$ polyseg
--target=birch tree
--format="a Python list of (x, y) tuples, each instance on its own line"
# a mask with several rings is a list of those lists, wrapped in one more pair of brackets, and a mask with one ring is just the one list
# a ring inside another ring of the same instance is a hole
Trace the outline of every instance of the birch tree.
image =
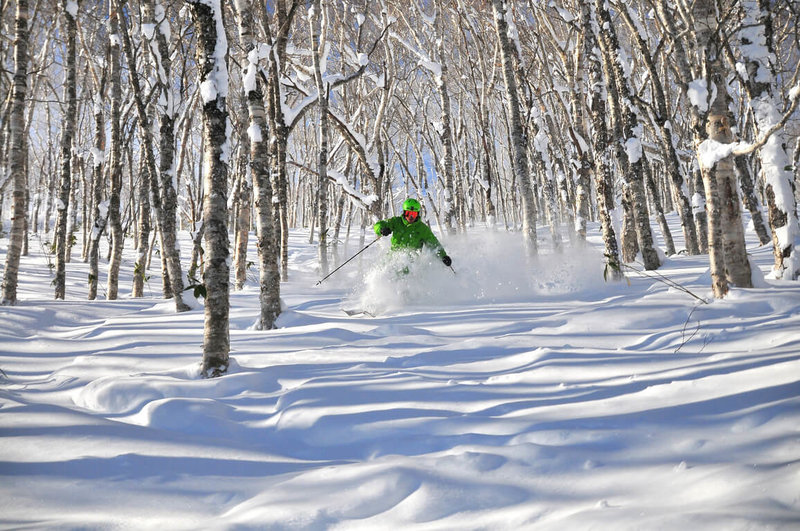
[(639, 23), (635, 20), (627, 3), (617, 2), (619, 12), (629, 29), (639, 52), (641, 58), (649, 74), (649, 79), (653, 94), (652, 116), (659, 133), (657, 137), (660, 143), (667, 171), (676, 196), (678, 201), (678, 212), (681, 222), (684, 239), (688, 253), (694, 255), (699, 253), (699, 248), (696, 228), (687, 186), (681, 170), (675, 145), (673, 126), (669, 118), (670, 114), (668, 109), (667, 98), (660, 73), (648, 46), (647, 40)]
[(709, 257), (711, 266), (712, 286), (715, 297), (722, 298), (728, 293), (731, 282), (740, 287), (752, 287), (751, 272), (744, 248), (744, 237), (732, 159), (729, 155), (719, 159), (716, 148), (721, 144), (732, 143), (731, 119), (727, 103), (726, 74), (723, 63), (722, 46), (716, 4), (710, 0), (697, 0), (692, 11), (705, 76), (707, 100), (706, 140), (701, 141), (695, 134), (696, 147), (703, 175), (709, 222)]
[(119, 32), (119, 12), (113, 2), (109, 2), (109, 39), (110, 45), (109, 74), (111, 89), (111, 100), (109, 164), (108, 168), (110, 190), (109, 194), (108, 217), (112, 241), (111, 246), (111, 258), (108, 265), (108, 289), (107, 296), (108, 300), (115, 300), (118, 296), (118, 283), (124, 243), (124, 234), (121, 218), (122, 164), (122, 98), (120, 49), (122, 44)]
[(57, 207), (57, 217), (55, 235), (55, 298), (64, 300), (65, 296), (65, 287), (66, 265), (68, 258), (68, 238), (67, 229), (72, 181), (73, 141), (77, 119), (77, 73), (76, 69), (77, 49), (77, 31), (76, 20), (79, 3), (75, 0), (62, 0), (62, 6), (67, 36), (65, 55), (65, 70), (64, 97), (66, 105), (66, 112), (62, 125), (60, 183)]
[(593, 19), (591, 11), (590, 0), (581, 0), (580, 5), (582, 31), (584, 35), (584, 57), (588, 65), (588, 76), (592, 129), (592, 150), (595, 182), (597, 193), (597, 209), (601, 224), (601, 231), (605, 249), (606, 275), (616, 279), (623, 278), (618, 244), (611, 216), (614, 205), (613, 181), (611, 176), (609, 142), (606, 120), (606, 108), (602, 68), (602, 61), (593, 26)]
[[(106, 185), (107, 168), (105, 154), (106, 137), (105, 132), (105, 115), (102, 102), (106, 91), (107, 79), (107, 70), (104, 64), (101, 74), (95, 81), (94, 99), (93, 106), (94, 144), (92, 150), (92, 228), (90, 232), (87, 260), (89, 265), (88, 282), (88, 300), (95, 300), (97, 296), (99, 280), (99, 255), (100, 239), (106, 228), (108, 219), (108, 202), (104, 200), (104, 192)], [(106, 46), (107, 52), (110, 51), (110, 47)]]
[(250, 149), (250, 169), (253, 179), (255, 197), (257, 241), (259, 260), (260, 316), (255, 326), (260, 330), (268, 330), (275, 327), (275, 321), (280, 313), (280, 278), (278, 244), (276, 237), (272, 207), (273, 203), (273, 191), (270, 179), (269, 147), (268, 143), (269, 131), (264, 103), (263, 83), (260, 77), (259, 63), (269, 52), (258, 45), (253, 29), (253, 5), (251, 0), (237, 0), (236, 5), (239, 17), (239, 34), (246, 56), (244, 63), (243, 82), (249, 117), (248, 137)]
[(159, 123), (159, 146), (158, 181), (160, 185), (160, 208), (156, 213), (157, 226), (161, 239), (161, 251), (164, 255), (168, 274), (168, 291), (165, 296), (173, 298), (177, 312), (190, 310), (183, 300), (184, 283), (180, 244), (177, 239), (177, 217), (178, 207), (175, 154), (175, 98), (173, 88), (171, 51), (169, 43), (171, 35), (170, 23), (166, 10), (159, 0), (143, 0), (142, 7), (144, 37), (149, 44), (148, 48), (155, 75), (156, 107)]
[(13, 183), (12, 202), (12, 220), (3, 283), (2, 305), (14, 305), (17, 301), (17, 293), (19, 266), (25, 229), (27, 176), (26, 177), (27, 153), (27, 133), (25, 125), (25, 100), (27, 96), (29, 30), (28, 25), (28, 0), (17, 0), (15, 19), (14, 52), (14, 71), (9, 122), (9, 135), (10, 139), (8, 151), (10, 178)]
[(222, 19), (222, 10), (219, 2), (207, 2), (203, 0), (184, 0), (190, 6), (197, 35), (198, 84), (200, 88), (203, 105), (203, 137), (205, 148), (203, 154), (203, 169), (205, 194), (203, 204), (206, 252), (203, 278), (206, 293), (205, 300), (205, 316), (202, 373), (206, 378), (220, 376), (226, 372), (229, 364), (230, 339), (229, 334), (229, 246), (227, 220), (228, 135), (227, 130), (228, 115), (226, 101), (228, 90), (228, 78), (227, 61), (228, 47)]
[(607, 3), (603, 0), (596, 0), (594, 5), (597, 18), (598, 30), (596, 36), (601, 48), (606, 66), (607, 88), (617, 113), (616, 146), (617, 155), (622, 164), (623, 173), (630, 197), (637, 242), (642, 255), (645, 269), (650, 270), (657, 269), (661, 264), (654, 247), (644, 186), (644, 154), (641, 137), (642, 127), (639, 121), (639, 113), (633, 104), (629, 77), (622, 62), (620, 46)]
[(495, 27), (500, 45), (500, 49), (505, 87), (505, 94), (510, 124), (510, 136), (514, 170), (516, 175), (516, 180), (522, 196), (522, 224), (523, 240), (528, 253), (531, 257), (537, 253), (536, 219), (534, 198), (528, 165), (527, 150), (527, 142), (520, 114), (520, 103), (513, 65), (514, 48), (508, 34), (508, 29), (506, 5), (503, 0), (492, 0)]
[[(767, 199), (769, 223), (771, 227), (775, 262), (773, 270), (776, 278), (797, 279), (800, 274), (800, 227), (794, 194), (790, 158), (786, 150), (787, 140), (782, 128), (771, 135), (757, 152)], [(781, 120), (780, 103), (777, 97), (775, 84), (777, 71), (773, 39), (773, 25), (769, 2), (765, 0), (742, 0), (741, 5), (744, 11), (744, 19), (740, 33), (741, 49), (747, 75), (745, 83), (755, 121), (756, 131), (759, 135), (765, 135)]]
[(318, 257), (321, 275), (326, 276), (329, 270), (328, 261), (328, 158), (329, 126), (328, 83), (324, 78), (323, 63), (327, 65), (327, 9), (320, 0), (314, 0), (309, 12), (309, 23), (312, 33), (312, 52), (314, 77), (317, 94), (317, 103), (320, 115), (318, 129), (319, 148), (317, 170), (317, 193), (316, 198), (318, 214), (319, 237), (318, 246)]

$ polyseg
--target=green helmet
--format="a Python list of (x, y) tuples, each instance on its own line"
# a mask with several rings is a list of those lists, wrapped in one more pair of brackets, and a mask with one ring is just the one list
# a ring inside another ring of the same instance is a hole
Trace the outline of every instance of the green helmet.
[(403, 206), (403, 211), (411, 211), (420, 212), (421, 206), (418, 200), (411, 198), (409, 198), (404, 201)]

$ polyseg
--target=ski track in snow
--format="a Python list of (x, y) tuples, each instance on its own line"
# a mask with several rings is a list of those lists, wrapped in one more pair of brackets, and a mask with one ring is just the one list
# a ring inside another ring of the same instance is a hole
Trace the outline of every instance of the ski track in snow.
[[(398, 278), (382, 244), (317, 288), (316, 249), (308, 244), (307, 231), (292, 235), (290, 281), (282, 286), (286, 308), (275, 331), (251, 331), (258, 312), (258, 288), (253, 277), (243, 291), (231, 293), (231, 372), (220, 379), (200, 380), (203, 314), (200, 304), (193, 311), (176, 315), (170, 302), (159, 299), (160, 279), (154, 266), (148, 298), (84, 302), (86, 267), (76, 259), (68, 267), (67, 302), (52, 301), (48, 267), (40, 252), (23, 259), (19, 305), (0, 309), (0, 411), (0, 528), (339, 529), (799, 529), (800, 513), (800, 284), (771, 280), (752, 290), (733, 290), (729, 298), (704, 306), (686, 294), (639, 275), (617, 284), (603, 283), (599, 238), (584, 250), (547, 251), (533, 263), (526, 263), (516, 235), (481, 233), (442, 239), (454, 261), (455, 275), (428, 256), (413, 264), (410, 276)], [(659, 272), (710, 299), (706, 257), (672, 256)], [(771, 248), (748, 247), (764, 273), (769, 271)], [(341, 309), (368, 304), (380, 309), (374, 316), (347, 316)], [(356, 236), (340, 254), (345, 258), (360, 248)], [(130, 288), (130, 277), (122, 277), (120, 292)]]

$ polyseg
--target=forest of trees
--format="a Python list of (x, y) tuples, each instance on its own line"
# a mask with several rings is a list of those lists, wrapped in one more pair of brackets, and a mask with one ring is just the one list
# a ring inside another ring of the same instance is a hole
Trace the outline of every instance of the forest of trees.
[[(35, 235), (53, 259), (54, 298), (65, 298), (65, 270), (74, 259), (90, 264), (86, 297), (96, 299), (100, 284), (108, 300), (129, 289), (118, 284), (121, 267), (133, 271), (132, 297), (140, 296), (149, 268), (162, 268), (164, 296), (184, 312), (183, 289), (202, 289), (205, 299), (204, 373), (211, 377), (227, 369), (229, 290), (244, 287), (249, 263), (258, 268), (261, 310), (257, 328), (272, 329), (280, 312), (280, 280), (288, 275), (288, 230), (307, 226), (319, 250), (319, 269), (324, 276), (342, 257), (339, 241), (388, 216), (405, 196), (419, 197), (436, 227), (451, 235), (479, 224), (521, 234), (520, 244), (534, 257), (545, 239), (557, 253), (566, 241), (579, 246), (591, 221), (601, 226), (609, 278), (621, 276), (626, 267), (659, 268), (653, 230), (659, 231), (666, 253), (708, 254), (715, 296), (724, 298), (729, 286), (751, 287), (751, 272), (744, 244), (743, 209), (747, 209), (760, 242), (774, 246), (774, 278), (797, 279), (800, 274), (800, 238), (796, 185), (800, 164), (797, 106), (800, 95), (800, 3), (793, 0), (275, 0), (0, 0), (0, 230), (9, 242), (3, 274), (3, 304), (15, 304), (20, 261)], [(676, 248), (665, 215), (677, 212), (686, 248)], [(250, 234), (256, 238), (258, 257), (246, 255)], [(122, 261), (125, 247), (136, 250), (134, 264)], [(179, 247), (180, 233), (191, 235), (191, 249)]]

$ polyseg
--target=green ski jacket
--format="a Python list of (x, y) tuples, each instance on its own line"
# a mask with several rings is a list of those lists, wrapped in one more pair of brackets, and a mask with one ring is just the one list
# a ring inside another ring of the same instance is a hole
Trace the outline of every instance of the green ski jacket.
[(374, 226), (374, 231), (378, 236), (384, 227), (391, 229), (391, 250), (406, 249), (421, 249), (424, 245), (436, 252), (439, 257), (445, 257), (446, 253), (443, 247), (430, 229), (430, 227), (421, 221), (417, 221), (413, 223), (408, 223), (400, 216), (398, 216), (377, 222)]

